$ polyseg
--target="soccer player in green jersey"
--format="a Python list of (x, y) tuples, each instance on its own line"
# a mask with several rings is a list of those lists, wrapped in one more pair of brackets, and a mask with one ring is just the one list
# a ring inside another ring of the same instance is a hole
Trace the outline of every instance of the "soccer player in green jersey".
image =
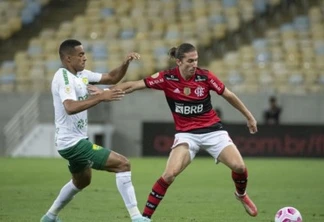
[(91, 168), (104, 171), (112, 172), (116, 174), (116, 184), (131, 218), (133, 222), (150, 221), (142, 216), (137, 206), (137, 202), (133, 185), (131, 179), (131, 169), (130, 164), (127, 158), (113, 151), (94, 144), (88, 140), (87, 133), (88, 122), (87, 115), (87, 110), (101, 102), (108, 102), (121, 100), (124, 95), (123, 91), (115, 89), (105, 91), (99, 95), (93, 96), (89, 96), (87, 85), (90, 81), (101, 84), (116, 84), (123, 78), (128, 68), (129, 63), (133, 60), (139, 59), (140, 55), (134, 52), (128, 54), (124, 62), (117, 68), (106, 74), (96, 73), (85, 69), (86, 55), (81, 42), (69, 38), (60, 44), (59, 53), (63, 67), (58, 69), (54, 76), (51, 87), (55, 112), (55, 124), (56, 128), (55, 145), (60, 155), (68, 161), (68, 166), (73, 178), (64, 185), (54, 202), (45, 215), (41, 218), (41, 222), (53, 222), (61, 221), (58, 217), (59, 212), (72, 200), (75, 195), (89, 185), (91, 181)]

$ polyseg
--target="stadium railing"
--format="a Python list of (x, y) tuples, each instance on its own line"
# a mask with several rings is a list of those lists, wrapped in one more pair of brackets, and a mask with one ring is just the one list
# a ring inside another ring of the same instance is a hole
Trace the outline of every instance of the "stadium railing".
[(5, 145), (5, 156), (12, 152), (16, 148), (19, 143), (31, 130), (34, 127), (38, 124), (39, 120), (39, 105), (38, 103), (40, 94), (36, 92), (17, 113), (4, 127)]

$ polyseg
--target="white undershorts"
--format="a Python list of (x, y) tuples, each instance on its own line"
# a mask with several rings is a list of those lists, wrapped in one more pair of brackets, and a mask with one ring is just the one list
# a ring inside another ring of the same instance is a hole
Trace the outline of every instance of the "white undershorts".
[(233, 141), (232, 140), (229, 136), (227, 131), (221, 130), (220, 131), (216, 131), (208, 133), (203, 134), (183, 133), (179, 133), (175, 134), (175, 137), (174, 142), (171, 148), (172, 149), (176, 147), (177, 145), (185, 143), (188, 144), (189, 147), (190, 157), (192, 161), (201, 148), (207, 151), (215, 160), (217, 162), (218, 157), (223, 149), (228, 146), (230, 145), (234, 145)]

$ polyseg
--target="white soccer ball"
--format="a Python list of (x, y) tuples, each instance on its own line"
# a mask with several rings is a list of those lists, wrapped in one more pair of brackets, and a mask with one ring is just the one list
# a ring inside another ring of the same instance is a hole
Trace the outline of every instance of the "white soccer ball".
[(284, 207), (278, 210), (278, 211), (275, 216), (275, 222), (302, 222), (302, 218), (301, 214), (296, 208), (289, 206), (288, 207)]

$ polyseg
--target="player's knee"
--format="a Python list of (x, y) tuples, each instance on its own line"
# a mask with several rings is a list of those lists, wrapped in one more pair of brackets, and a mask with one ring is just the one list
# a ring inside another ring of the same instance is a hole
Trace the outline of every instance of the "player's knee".
[(162, 177), (165, 181), (165, 182), (169, 184), (173, 183), (176, 177), (176, 174), (173, 172), (164, 172), (162, 176)]
[(232, 170), (237, 173), (244, 173), (246, 168), (246, 167), (244, 163), (237, 163), (233, 165)]
[(130, 161), (126, 158), (123, 158), (123, 159), (120, 164), (119, 170), (121, 171), (119, 172), (126, 172), (131, 170), (131, 165)]
[(91, 184), (91, 177), (84, 177), (80, 179), (73, 179), (73, 182), (76, 187), (81, 190), (85, 188)]
[(82, 184), (84, 188), (85, 188), (91, 184), (91, 178), (88, 178), (82, 182), (84, 184)]

